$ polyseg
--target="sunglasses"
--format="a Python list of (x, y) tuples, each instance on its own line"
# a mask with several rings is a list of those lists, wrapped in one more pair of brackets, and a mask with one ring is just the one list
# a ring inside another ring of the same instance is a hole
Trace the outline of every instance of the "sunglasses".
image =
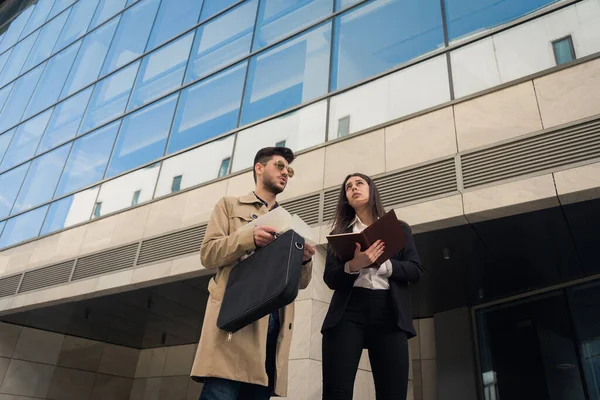
[[(284, 171), (282, 170), (287, 169), (287, 171), (289, 178), (292, 178), (293, 177), (295, 173), (293, 168), (289, 166), (285, 166), (287, 165), (281, 160), (277, 160), (273, 162), (275, 163), (274, 164), (279, 171)], [(269, 163), (267, 162), (263, 163), (260, 163), (266, 166)]]

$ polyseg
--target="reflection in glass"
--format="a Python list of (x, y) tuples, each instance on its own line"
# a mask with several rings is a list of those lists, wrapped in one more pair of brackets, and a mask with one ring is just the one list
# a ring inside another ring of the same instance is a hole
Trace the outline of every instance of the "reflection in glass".
[(52, 57), (46, 64), (46, 66), (24, 115), (24, 119), (35, 114), (53, 104), (57, 101), (60, 92), (64, 84), (70, 69), (81, 44), (81, 40)]
[(18, 43), (10, 52), (10, 58), (6, 64), (0, 75), (0, 86), (2, 86), (16, 78), (22, 70), (25, 62), (37, 38), (38, 34), (37, 32)]
[(54, 3), (54, 0), (38, 0), (36, 4), (35, 8), (24, 29), (21, 35), (21, 39), (26, 36), (41, 26), (46, 20), (49, 14)]
[(365, 0), (335, 0), (335, 3), (336, 11), (351, 5), (354, 4), (358, 3)]
[(95, 187), (54, 202), (50, 206), (43, 226), (40, 234), (44, 235), (82, 223), (90, 219), (91, 215), (99, 189), (99, 187)]
[(0, 248), (10, 246), (26, 240), (34, 238), (38, 236), (44, 218), (48, 209), (48, 205), (44, 206), (26, 213), (10, 219), (6, 223), (0, 239)]
[(61, 94), (61, 98), (66, 97), (76, 92), (89, 84), (98, 78), (101, 67), (117, 27), (119, 20), (119, 16), (112, 20), (98, 29), (86, 36), (68, 77)]
[(1, 237), (3, 229), (5, 225), (6, 221), (0, 221), (0, 237)]
[(14, 206), (11, 215), (27, 210), (52, 199), (59, 179), (71, 147), (71, 142), (59, 148), (41, 156), (33, 160), (22, 187)]
[(202, 12), (200, 21), (203, 21), (211, 17), (225, 9), (235, 4), (240, 2), (240, 0), (205, 0)]
[(270, 0), (261, 0), (261, 10), (256, 26), (256, 32), (254, 40), (253, 50), (257, 50), (274, 42), (295, 31), (307, 26), (325, 16), (332, 13), (333, 7), (333, 0), (296, 0), (292, 1)]
[(253, 29), (257, 12), (258, 0), (253, 0), (236, 7), (219, 17), (198, 28), (191, 56), (186, 79), (186, 83), (198, 79), (250, 53)]
[(47, 124), (51, 113), (51, 109), (18, 126), (13, 139), (0, 166), (0, 170), (5, 170), (25, 161), (34, 155)]
[(244, 62), (196, 84), (181, 92), (181, 97), (168, 147), (168, 153), (172, 153), (190, 146), (199, 143), (235, 128), (237, 123), (247, 62)]
[(110, 72), (126, 64), (143, 53), (145, 48), (160, 1), (158, 0), (144, 0), (129, 9), (122, 14), (120, 23), (103, 66), (101, 75), (105, 75)]
[(58, 50), (73, 42), (86, 33), (99, 1), (100, 0), (80, 0), (76, 2), (71, 11), (69, 17), (56, 45), (55, 50)]
[(14, 84), (14, 88), (11, 92), (6, 102), (5, 106), (0, 114), (0, 133), (21, 121), (21, 116), (22, 116), (41, 75), (45, 65), (42, 64), (26, 74), (20, 77)]
[(145, 57), (142, 61), (136, 84), (133, 91), (128, 109), (129, 110), (142, 106), (178, 87), (181, 85), (193, 38), (193, 32), (192, 32), (175, 41), (165, 46)]
[(198, 21), (203, 0), (162, 0), (152, 31), (146, 50), (148, 51), (183, 32), (195, 25)]
[(2, 134), (0, 134), (0, 162), (1, 162), (10, 143), (13, 137), (16, 130), (16, 128)]
[(39, 147), (37, 153), (44, 152), (66, 141), (75, 137), (81, 121), (82, 116), (85, 111), (94, 87), (91, 87), (60, 103), (55, 107)]
[(274, 146), (279, 142), (283, 142), (294, 151), (299, 151), (324, 142), (327, 116), (327, 101), (317, 103), (269, 121), (264, 122), (239, 132), (236, 147), (232, 169), (232, 173), (252, 166), (254, 156), (260, 148)]
[(331, 23), (326, 23), (315, 28), (300, 36), (287, 41), (265, 52), (253, 57), (250, 62), (247, 85), (244, 97), (244, 103), (242, 111), (241, 125), (249, 123), (318, 97), (327, 93), (330, 52)]
[(233, 149), (234, 135), (230, 135), (225, 138), (215, 141), (165, 160), (164, 160), (157, 187), (156, 197), (164, 196), (172, 192), (172, 186), (175, 178), (180, 176), (179, 185), (179, 189), (185, 189), (217, 178), (222, 160), (231, 157)]
[(110, 0), (108, 1), (101, 1), (97, 8), (94, 16), (90, 25), (89, 31), (93, 29), (109, 19), (123, 9), (126, 3), (126, 0)]
[(116, 117), (124, 112), (139, 65), (139, 61), (131, 65), (104, 79), (95, 85), (94, 91), (82, 122), (79, 133), (87, 132)]
[(5, 218), (9, 215), (27, 173), (30, 163), (27, 163), (0, 175), (0, 218)]
[(334, 44), (332, 74), (332, 89), (339, 89), (388, 70), (397, 65), (434, 50), (444, 44), (444, 38), (440, 4), (438, 0), (425, 0), (417, 2), (407, 2), (399, 0), (391, 0), (384, 2), (369, 2), (335, 19), (337, 33)]
[(133, 196), (136, 191), (140, 191), (140, 195), (138, 199), (138, 203), (142, 203), (151, 200), (160, 168), (160, 162), (133, 172), (102, 184), (97, 201), (101, 206), (97, 208), (97, 212), (94, 217), (103, 216), (130, 207)]
[(18, 40), (20, 36), (36, 5), (30, 5), (26, 10), (22, 12), (14, 19), (8, 23), (8, 29), (4, 35), (2, 40), (0, 44), (0, 54), (15, 44)]
[(55, 2), (53, 6), (49, 16), (48, 15), (48, 19), (50, 19), (62, 12), (64, 10), (78, 0), (55, 0)]
[(12, 89), (15, 83), (11, 83), (0, 90), (0, 114)]
[(47, 59), (52, 53), (59, 36), (69, 15), (69, 11), (63, 13), (44, 26), (41, 31), (30, 53), (23, 69), (23, 71), (27, 71), (41, 62)]
[(124, 118), (110, 163), (105, 177), (110, 177), (131, 169), (160, 157), (164, 154), (165, 147), (177, 102), (178, 92), (158, 102), (144, 108)]
[(4, 68), (12, 52), (12, 50), (11, 50), (4, 53), (0, 54), (0, 70), (1, 72)]
[(103, 178), (111, 151), (121, 122), (117, 121), (97, 131), (84, 136), (75, 141), (58, 186), (54, 197), (59, 197), (66, 194), (87, 186)]

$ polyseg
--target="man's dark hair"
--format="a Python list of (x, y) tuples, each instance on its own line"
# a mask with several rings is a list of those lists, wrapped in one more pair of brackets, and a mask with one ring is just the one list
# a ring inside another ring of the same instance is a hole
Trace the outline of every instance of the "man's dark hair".
[(257, 179), (255, 167), (257, 163), (265, 163), (271, 160), (275, 156), (280, 156), (284, 158), (290, 165), (295, 158), (295, 156), (292, 150), (286, 147), (266, 147), (259, 150), (255, 156), (253, 166), (253, 176), (255, 184)]

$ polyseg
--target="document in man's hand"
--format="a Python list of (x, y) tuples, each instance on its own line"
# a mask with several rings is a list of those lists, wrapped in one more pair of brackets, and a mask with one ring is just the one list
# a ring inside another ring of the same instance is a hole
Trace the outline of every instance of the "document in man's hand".
[(317, 240), (314, 236), (313, 229), (296, 214), (292, 215), (280, 205), (279, 207), (261, 216), (245, 225), (240, 229), (249, 229), (255, 226), (268, 226), (276, 229), (278, 234), (280, 235), (289, 230), (293, 230), (305, 239), (305, 242), (311, 245), (317, 245)]
[(335, 254), (339, 258), (344, 262), (354, 259), (355, 243), (359, 243), (361, 247), (361, 251), (365, 251), (374, 243), (378, 240), (382, 240), (385, 244), (385, 249), (383, 253), (376, 262), (380, 266), (394, 254), (406, 245), (406, 238), (402, 223), (398, 220), (394, 210), (391, 210), (361, 232), (359, 233), (345, 233), (332, 235), (328, 235), (327, 239)]

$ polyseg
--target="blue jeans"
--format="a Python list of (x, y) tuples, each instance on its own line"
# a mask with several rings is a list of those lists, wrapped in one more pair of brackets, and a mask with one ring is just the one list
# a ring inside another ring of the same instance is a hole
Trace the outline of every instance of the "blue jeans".
[(238, 399), (267, 400), (273, 395), (276, 354), (276, 348), (280, 327), (279, 313), (275, 312), (270, 315), (267, 339), (267, 347), (265, 367), (268, 377), (269, 383), (268, 387), (224, 379), (211, 377), (205, 378), (203, 388), (199, 400), (234, 400)]

